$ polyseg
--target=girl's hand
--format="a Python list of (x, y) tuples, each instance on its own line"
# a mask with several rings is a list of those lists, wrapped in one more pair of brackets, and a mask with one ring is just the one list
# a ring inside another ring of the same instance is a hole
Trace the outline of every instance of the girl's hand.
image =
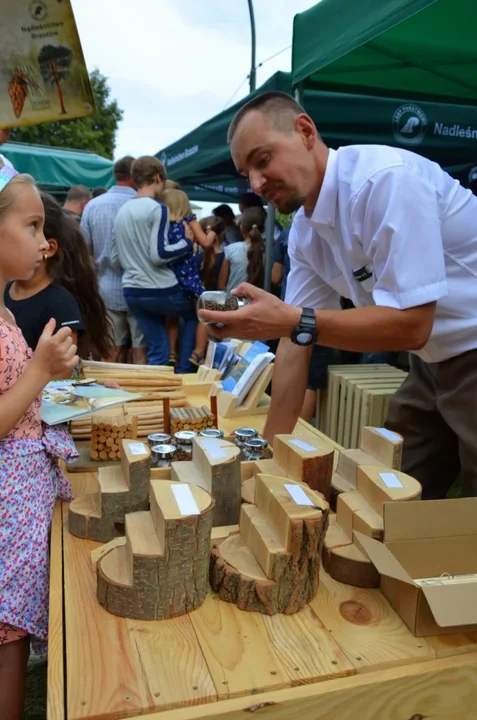
[(66, 327), (62, 328), (53, 336), (56, 326), (56, 319), (51, 319), (46, 325), (37, 345), (31, 364), (35, 369), (45, 377), (46, 383), (53, 379), (69, 379), (75, 366), (78, 364), (79, 360), (77, 353), (77, 347), (73, 342), (71, 329)]
[(115, 389), (120, 390), (121, 388), (120, 384), (116, 381), (112, 379), (107, 379), (103, 381), (103, 386), (110, 389)]
[(10, 132), (11, 132), (9, 128), (2, 128), (4, 129), (0, 129), (0, 145), (4, 144), (4, 143), (8, 142), (10, 136)]
[(187, 222), (183, 221), (183, 226), (184, 224), (186, 238), (193, 242), (195, 237), (193, 232)]

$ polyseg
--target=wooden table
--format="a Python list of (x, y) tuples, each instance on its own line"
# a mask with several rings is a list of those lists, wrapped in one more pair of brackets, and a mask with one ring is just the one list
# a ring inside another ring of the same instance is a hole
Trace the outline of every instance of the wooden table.
[[(318, 594), (303, 611), (295, 615), (270, 617), (244, 612), (210, 594), (200, 609), (179, 619), (156, 622), (126, 620), (107, 613), (97, 601), (90, 553), (100, 544), (75, 538), (66, 530), (67, 507), (58, 505), (54, 516), (51, 553), (50, 636), (48, 679), (48, 720), (117, 720), (147, 715), (148, 720), (194, 720), (202, 717), (217, 720), (245, 720), (251, 714), (272, 720), (426, 720), (439, 718), (457, 720), (477, 717), (477, 634), (415, 639), (378, 590), (365, 590), (337, 583), (323, 572)], [(76, 495), (95, 490), (95, 473), (70, 475)], [(243, 424), (262, 429), (265, 417), (222, 420), (220, 426), (226, 433)], [(300, 420), (295, 433), (310, 443), (320, 435), (318, 431)], [(207, 400), (196, 393), (190, 402), (198, 406)]]

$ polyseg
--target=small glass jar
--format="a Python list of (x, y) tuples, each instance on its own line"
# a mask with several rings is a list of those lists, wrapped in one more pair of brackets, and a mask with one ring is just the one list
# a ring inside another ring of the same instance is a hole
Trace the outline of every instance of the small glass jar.
[(257, 429), (247, 427), (243, 427), (235, 430), (235, 444), (243, 450), (245, 442), (253, 438), (258, 437), (259, 433)]
[(154, 467), (163, 468), (171, 467), (170, 466), (175, 457), (177, 449), (174, 445), (168, 444), (159, 444), (151, 447), (151, 462)]
[(200, 436), (205, 438), (214, 439), (223, 439), (224, 437), (224, 432), (220, 430), (216, 429), (205, 429), (200, 432)]
[[(225, 311), (234, 311), (239, 309), (250, 302), (248, 298), (239, 298), (230, 294), (225, 291), (206, 291), (198, 297), (198, 310)], [(208, 322), (199, 317), (200, 322), (204, 324), (212, 324)], [(221, 324), (217, 324), (217, 326), (221, 326)]]
[(264, 452), (268, 446), (268, 443), (265, 439), (256, 437), (245, 441), (243, 451), (244, 456), (247, 461), (257, 461), (262, 459)]
[(193, 439), (197, 437), (197, 433), (193, 431), (180, 431), (174, 434), (174, 439), (177, 450), (175, 458), (176, 461), (191, 461), (193, 456)]
[(171, 435), (166, 433), (155, 433), (148, 436), (147, 440), (149, 445), (151, 449), (157, 445), (166, 445), (171, 443)]

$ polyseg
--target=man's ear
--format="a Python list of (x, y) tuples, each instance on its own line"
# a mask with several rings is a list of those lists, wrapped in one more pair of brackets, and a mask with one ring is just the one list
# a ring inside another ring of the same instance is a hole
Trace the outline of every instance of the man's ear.
[(308, 150), (310, 150), (315, 146), (317, 138), (317, 132), (316, 127), (312, 119), (306, 113), (302, 113), (295, 118), (295, 130), (302, 136), (303, 143)]

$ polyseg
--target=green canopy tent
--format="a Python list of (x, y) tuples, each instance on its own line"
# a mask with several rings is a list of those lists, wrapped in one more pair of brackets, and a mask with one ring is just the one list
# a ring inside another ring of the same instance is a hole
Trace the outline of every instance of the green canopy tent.
[(477, 2), (473, 0), (358, 0), (323, 0), (309, 10), (297, 15), (294, 21), (292, 55), (292, 81), (294, 86), (304, 83), (306, 87), (318, 87), (322, 90), (400, 96), (477, 105), (477, 55), (475, 51), (475, 29), (477, 25)]
[[(477, 107), (426, 101), (415, 102), (405, 97), (385, 97), (317, 90), (311, 88), (304, 91), (304, 106), (316, 123), (326, 143), (335, 148), (343, 145), (376, 143), (400, 146), (420, 153), (447, 168), (472, 163), (477, 165)], [(205, 123), (172, 145), (156, 154), (164, 163), (170, 177), (180, 182), (192, 200), (232, 201), (247, 188), (246, 180), (237, 175), (226, 140), (228, 127), (236, 111), (248, 100), (250, 96)], [(257, 93), (275, 89), (292, 93), (291, 75), (277, 72)]]
[(114, 182), (112, 171), (113, 163), (109, 160), (90, 152), (12, 142), (0, 146), (0, 151), (14, 166), (19, 172), (27, 173), (33, 176), (38, 184), (53, 194), (62, 195), (73, 185), (82, 184), (91, 189), (98, 186), (111, 187)]

